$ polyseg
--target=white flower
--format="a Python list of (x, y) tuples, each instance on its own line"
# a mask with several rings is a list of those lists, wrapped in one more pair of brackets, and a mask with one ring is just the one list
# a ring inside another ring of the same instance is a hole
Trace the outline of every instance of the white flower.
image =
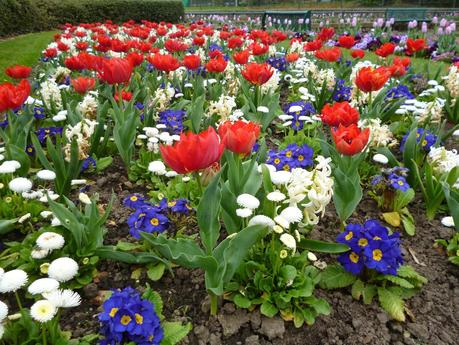
[(0, 293), (14, 292), (18, 290), (26, 284), (28, 279), (27, 273), (24, 271), (19, 269), (15, 269), (4, 273), (0, 282)]
[(275, 224), (275, 223), (270, 217), (263, 215), (256, 215), (249, 220), (248, 224), (249, 226), (254, 225), (264, 225), (270, 227), (268, 228), (272, 228)]
[(85, 193), (79, 193), (79, 197), (78, 195), (79, 201), (80, 201), (84, 204), (89, 205), (91, 204), (91, 200), (87, 194)]
[(255, 197), (249, 194), (245, 193), (238, 196), (236, 202), (237, 200), (238, 205), (244, 208), (253, 209), (251, 210), (258, 208), (260, 204), (260, 201)]
[(18, 219), (18, 223), (22, 224), (23, 223), (28, 219), (31, 218), (31, 213), (28, 213), (22, 216)]
[(0, 322), (1, 322), (7, 317), (8, 313), (8, 307), (4, 302), (0, 301)]
[(449, 216), (445, 217), (444, 216), (441, 220), (441, 222), (444, 226), (449, 227), (454, 227), (455, 225), (453, 217)]
[(57, 280), (60, 282), (65, 282), (70, 280), (74, 278), (78, 273), (78, 269), (79, 269), (78, 265), (76, 261), (70, 258), (66, 257), (61, 257), (51, 262), (48, 268), (48, 276)]
[(274, 220), (275, 222), (284, 228), (289, 228), (290, 223), (289, 222), (289, 221), (280, 215), (279, 215), (274, 218)]
[(0, 174), (5, 174), (14, 173), (17, 169), (12, 165), (5, 162), (3, 162), (0, 166)]
[(1, 340), (4, 334), (5, 329), (3, 324), (0, 323), (0, 338)]
[(44, 169), (37, 172), (37, 177), (42, 180), (50, 180), (50, 181), (55, 179), (56, 177), (56, 175), (54, 171)]
[(50, 217), (53, 213), (50, 211), (42, 211), (41, 213), (40, 211), (40, 216), (46, 219), (46, 218)]
[(38, 248), (37, 249), (33, 249), (31, 252), (31, 257), (34, 259), (38, 259), (36, 260), (42, 259), (49, 255), (52, 251), (53, 250)]
[(65, 308), (76, 307), (81, 304), (81, 298), (78, 293), (68, 289), (62, 290), (59, 289), (43, 294), (44, 297), (54, 305), (59, 308)]
[(284, 231), (284, 229), (279, 225), (274, 225), (272, 229), (273, 229), (273, 231), (279, 234), (283, 233)]
[(57, 308), (50, 302), (47, 300), (40, 300), (36, 302), (31, 306), (30, 311), (32, 318), (39, 322), (43, 323), (49, 321), (54, 317), (57, 312)]
[(21, 165), (18, 161), (14, 160), (8, 160), (10, 161), (5, 161), (1, 164), (4, 165), (2, 164), (8, 165), (12, 167), (16, 170), (20, 168), (21, 166)]
[(314, 253), (310, 252), (308, 252), (307, 256), (308, 260), (313, 261), (317, 261), (317, 257)]
[(277, 190), (273, 192), (272, 192), (267, 195), (267, 199), (274, 202), (279, 202), (285, 199), (286, 197), (283, 193)]
[(290, 172), (286, 171), (276, 171), (272, 173), (271, 174), (271, 180), (273, 184), (278, 185), (282, 185), (286, 184), (290, 180), (291, 174)]
[(165, 164), (161, 161), (153, 161), (149, 163), (148, 170), (153, 173), (157, 175), (162, 175), (166, 174), (166, 168)]
[(183, 182), (188, 182), (192, 179), (188, 176), (183, 176), (182, 179)]
[(302, 107), (298, 105), (295, 105), (290, 107), (288, 112), (291, 113), (301, 112), (303, 109)]
[(283, 233), (280, 237), (281, 242), (290, 249), (292, 249), (294, 252), (296, 249), (296, 242), (295, 238), (291, 235), (287, 233)]
[(4, 273), (4, 269), (0, 267), (0, 280), (1, 280), (5, 272)]
[(37, 238), (36, 242), (39, 247), (43, 249), (47, 249), (52, 250), (60, 249), (64, 246), (65, 242), (65, 240), (63, 236), (57, 233), (53, 232), (44, 232)]
[(235, 210), (237, 215), (238, 216), (242, 218), (247, 218), (251, 216), (253, 212), (252, 209), (248, 208), (239, 208)]
[(35, 280), (28, 288), (28, 292), (33, 295), (48, 293), (53, 291), (59, 288), (59, 283), (57, 280), (50, 278), (42, 278)]
[(373, 161), (377, 162), (378, 163), (386, 165), (389, 161), (387, 157), (385, 155), (381, 154), (378, 153), (373, 156)]
[(267, 113), (269, 113), (269, 108), (265, 106), (258, 106), (257, 109), (258, 112)]
[(62, 224), (60, 220), (56, 217), (54, 217), (51, 222), (51, 225), (54, 227), (60, 226)]
[(178, 175), (175, 171), (169, 171), (167, 172), (166, 172), (165, 176), (171, 178), (172, 178)]
[(73, 179), (72, 181), (71, 179), (71, 184), (72, 186), (77, 185), (81, 185), (86, 184), (87, 180), (85, 179)]
[(10, 181), (8, 185), (11, 190), (17, 193), (29, 192), (32, 188), (32, 183), (29, 179), (21, 177), (17, 177)]
[(286, 208), (281, 212), (280, 216), (287, 220), (290, 223), (297, 223), (301, 221), (303, 217), (302, 211), (297, 207), (293, 206), (291, 206)]

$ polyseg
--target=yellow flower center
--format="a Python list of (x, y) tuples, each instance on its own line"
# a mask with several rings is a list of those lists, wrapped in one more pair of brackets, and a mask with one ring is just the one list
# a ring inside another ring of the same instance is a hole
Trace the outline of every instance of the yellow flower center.
[(109, 314), (111, 318), (112, 317), (113, 318), (116, 314), (118, 310), (119, 309), (115, 307), (113, 308), (112, 308)]
[(137, 201), (138, 199), (138, 197), (136, 196), (131, 196), (130, 200), (133, 201)]
[(143, 316), (137, 313), (135, 315), (135, 320), (137, 324), (142, 325), (143, 323)]
[(286, 153), (286, 157), (290, 158), (292, 156), (292, 152), (291, 151), (287, 151)]
[(168, 202), (168, 206), (171, 207), (175, 206), (176, 204), (176, 202), (174, 201), (170, 201), (172, 202)]
[(354, 252), (352, 252), (349, 254), (349, 258), (351, 262), (356, 263), (359, 261), (359, 255)]
[(151, 225), (156, 226), (159, 224), (159, 220), (156, 218), (152, 218), (150, 221)]
[(122, 325), (126, 326), (127, 325), (132, 321), (130, 320), (132, 320), (130, 316), (126, 315), (123, 315), (120, 321)]
[(279, 158), (275, 158), (274, 161), (275, 164), (279, 164), (280, 163), (280, 159)]
[(427, 140), (423, 140), (422, 142), (422, 146), (426, 146), (428, 144)]
[(375, 249), (374, 251), (373, 249), (372, 257), (373, 255), (373, 260), (378, 261), (380, 261), (382, 259), (383, 255), (382, 251), (379, 249)]
[(358, 244), (359, 246), (364, 247), (368, 245), (368, 240), (365, 238), (361, 238), (360, 240), (359, 238)]
[(290, 170), (290, 166), (287, 164), (286, 163), (283, 167), (283, 170), (288, 171)]
[(396, 182), (399, 184), (397, 185), (403, 186), (404, 184), (404, 182), (400, 180)]
[(380, 240), (382, 239), (378, 236), (374, 236), (373, 239), (374, 240)]
[(303, 161), (304, 159), (305, 158), (301, 155), (298, 156), (298, 161)]
[(349, 232), (345, 237), (346, 240), (348, 241), (352, 239), (353, 237), (353, 233), (354, 232), (350, 231)]

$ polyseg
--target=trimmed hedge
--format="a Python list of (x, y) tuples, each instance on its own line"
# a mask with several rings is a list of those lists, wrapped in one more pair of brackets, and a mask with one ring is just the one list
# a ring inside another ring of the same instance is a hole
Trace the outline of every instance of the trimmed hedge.
[(184, 17), (184, 8), (181, 0), (0, 0), (0, 36), (6, 36), (35, 31), (41, 31), (56, 28), (61, 24), (70, 23), (74, 24), (83, 23), (102, 22), (106, 20), (111, 20), (118, 23), (130, 20), (141, 21), (139, 20), (178, 22)]

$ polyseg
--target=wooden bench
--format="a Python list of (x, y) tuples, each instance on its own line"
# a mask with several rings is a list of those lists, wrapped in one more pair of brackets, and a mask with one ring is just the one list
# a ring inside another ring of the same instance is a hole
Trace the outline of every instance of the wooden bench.
[[(262, 18), (262, 28), (266, 29), (270, 17), (272, 24), (273, 22), (273, 27), (285, 28), (285, 21), (291, 21), (291, 25), (288, 26), (293, 30), (300, 31), (311, 28), (311, 11), (276, 11), (265, 11)], [(277, 23), (280, 21), (280, 24)]]
[(404, 23), (416, 20), (419, 22), (430, 22), (431, 20), (427, 17), (428, 10), (421, 8), (387, 8), (385, 15), (387, 21), (394, 17), (395, 23)]

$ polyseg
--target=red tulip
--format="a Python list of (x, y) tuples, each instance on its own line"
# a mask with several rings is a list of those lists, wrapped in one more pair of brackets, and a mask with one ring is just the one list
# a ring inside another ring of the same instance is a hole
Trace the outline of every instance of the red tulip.
[(269, 48), (269, 46), (267, 45), (255, 43), (251, 45), (252, 50), (252, 54), (255, 56), (259, 56), (264, 54), (268, 52)]
[(227, 45), (229, 49), (239, 48), (243, 45), (244, 41), (239, 37), (234, 37), (229, 39)]
[(181, 134), (179, 141), (170, 146), (164, 145), (160, 145), (160, 151), (165, 164), (178, 173), (184, 174), (201, 170), (206, 168), (219, 161), (224, 149), (224, 144), (220, 141), (219, 137), (213, 127), (209, 127), (208, 129), (198, 134), (195, 134), (191, 132)]
[(359, 70), (357, 74), (355, 79), (355, 83), (360, 90), (364, 92), (371, 92), (376, 91), (382, 88), (386, 83), (390, 77), (390, 72), (387, 68), (383, 67), (379, 67), (375, 69), (371, 67), (364, 67)]
[(337, 127), (340, 125), (347, 126), (358, 122), (359, 118), (359, 112), (354, 108), (346, 101), (342, 102), (337, 102), (330, 106), (330, 104), (326, 104), (322, 109), (321, 118), (322, 122), (330, 126)]
[(126, 83), (130, 80), (133, 68), (132, 64), (127, 59), (117, 58), (113, 58), (109, 59), (102, 60), (101, 66), (99, 66), (98, 70), (100, 77), (100, 79), (109, 84), (117, 84)]
[(315, 51), (321, 49), (322, 45), (322, 41), (318, 40), (315, 40), (308, 42), (304, 45), (303, 49), (306, 51)]
[(183, 65), (189, 70), (195, 70), (199, 68), (201, 64), (201, 60), (199, 56), (200, 55), (196, 55), (191, 54), (187, 55), (183, 58)]
[(218, 129), (219, 134), (221, 139), (224, 144), (226, 149), (235, 153), (247, 155), (251, 152), (254, 145), (260, 133), (260, 125), (253, 122), (248, 122), (240, 120), (233, 123), (231, 121), (227, 121), (220, 125)]
[(126, 59), (130, 62), (133, 67), (135, 67), (143, 63), (144, 57), (142, 54), (135, 52), (131, 52), (126, 55)]
[(8, 110), (13, 110), (19, 108), (26, 100), (29, 97), (31, 88), (29, 83), (26, 79), (22, 79), (18, 85), (14, 85), (7, 82), (0, 85), (0, 113), (6, 112)]
[(411, 55), (422, 50), (426, 49), (426, 47), (425, 40), (421, 38), (419, 39), (413, 40), (412, 38), (408, 38), (406, 44), (406, 53), (409, 55)]
[(168, 73), (174, 71), (180, 67), (180, 64), (178, 60), (171, 55), (169, 54), (164, 54), (156, 53), (155, 55), (147, 57), (147, 60), (157, 69)]
[(205, 38), (203, 37), (194, 37), (193, 40), (193, 44), (199, 46), (203, 46), (205, 42)]
[(44, 52), (44, 56), (48, 58), (52, 58), (56, 57), (58, 52), (56, 48), (47, 48)]
[(78, 94), (84, 94), (88, 91), (93, 89), (95, 85), (95, 79), (90, 77), (79, 77), (77, 78), (72, 80), (71, 82), (74, 89)]
[(338, 42), (341, 47), (349, 49), (353, 47), (355, 44), (355, 38), (352, 36), (343, 35), (339, 37)]
[(364, 129), (363, 131), (354, 123), (346, 127), (340, 124), (338, 128), (332, 129), (332, 134), (335, 144), (337, 151), (344, 155), (350, 156), (358, 153), (362, 151), (368, 143), (370, 131), (369, 128)]
[(25, 79), (29, 77), (31, 73), (32, 69), (31, 67), (19, 65), (14, 65), (16, 66), (11, 66), (5, 69), (5, 73), (10, 77), (14, 79)]
[(78, 55), (75, 56), (67, 57), (64, 61), (65, 66), (69, 69), (72, 70), (76, 70), (80, 71), (82, 70), (86, 67), (83, 60), (80, 59)]
[(401, 58), (396, 56), (393, 61), (393, 64), (400, 64), (407, 68), (410, 66), (411, 62), (410, 58), (409, 57), (405, 57)]
[(376, 55), (377, 55), (384, 58), (394, 53), (396, 47), (394, 43), (388, 42), (389, 43), (385, 43), (375, 50)]
[(333, 37), (335, 32), (334, 29), (335, 28), (325, 28), (327, 27), (323, 28), (317, 36), (318, 39), (322, 41), (322, 42), (327, 41)]
[(266, 83), (270, 79), (274, 72), (274, 70), (266, 63), (261, 64), (255, 63), (250, 63), (245, 66), (241, 73), (245, 79), (254, 85), (262, 85)]
[(248, 50), (247, 49), (239, 52), (236, 52), (233, 54), (233, 58), (236, 63), (239, 64), (246, 64), (248, 61), (250, 54)]
[[(121, 92), (121, 96), (123, 100), (129, 102), (132, 98), (133, 94), (132, 93), (128, 91), (122, 90)], [(119, 102), (119, 96), (118, 91), (116, 94), (115, 92), (114, 98), (116, 102)]]
[(359, 58), (363, 58), (365, 55), (365, 51), (361, 49), (355, 49), (351, 51), (351, 56), (355, 59)]
[(226, 69), (227, 65), (227, 61), (225, 60), (221, 57), (214, 59), (210, 59), (205, 66), (206, 70), (209, 72), (213, 72), (218, 73), (222, 72)]
[(332, 47), (334, 48), (320, 50), (315, 52), (315, 56), (320, 59), (323, 60), (330, 62), (335, 62), (339, 60), (341, 56), (341, 49), (337, 47)]
[(299, 58), (299, 53), (293, 52), (294, 53), (290, 53), (286, 55), (286, 60), (290, 63), (297, 61)]
[(89, 44), (86, 42), (77, 42), (75, 45), (76, 49), (82, 51), (86, 50), (88, 48)]

